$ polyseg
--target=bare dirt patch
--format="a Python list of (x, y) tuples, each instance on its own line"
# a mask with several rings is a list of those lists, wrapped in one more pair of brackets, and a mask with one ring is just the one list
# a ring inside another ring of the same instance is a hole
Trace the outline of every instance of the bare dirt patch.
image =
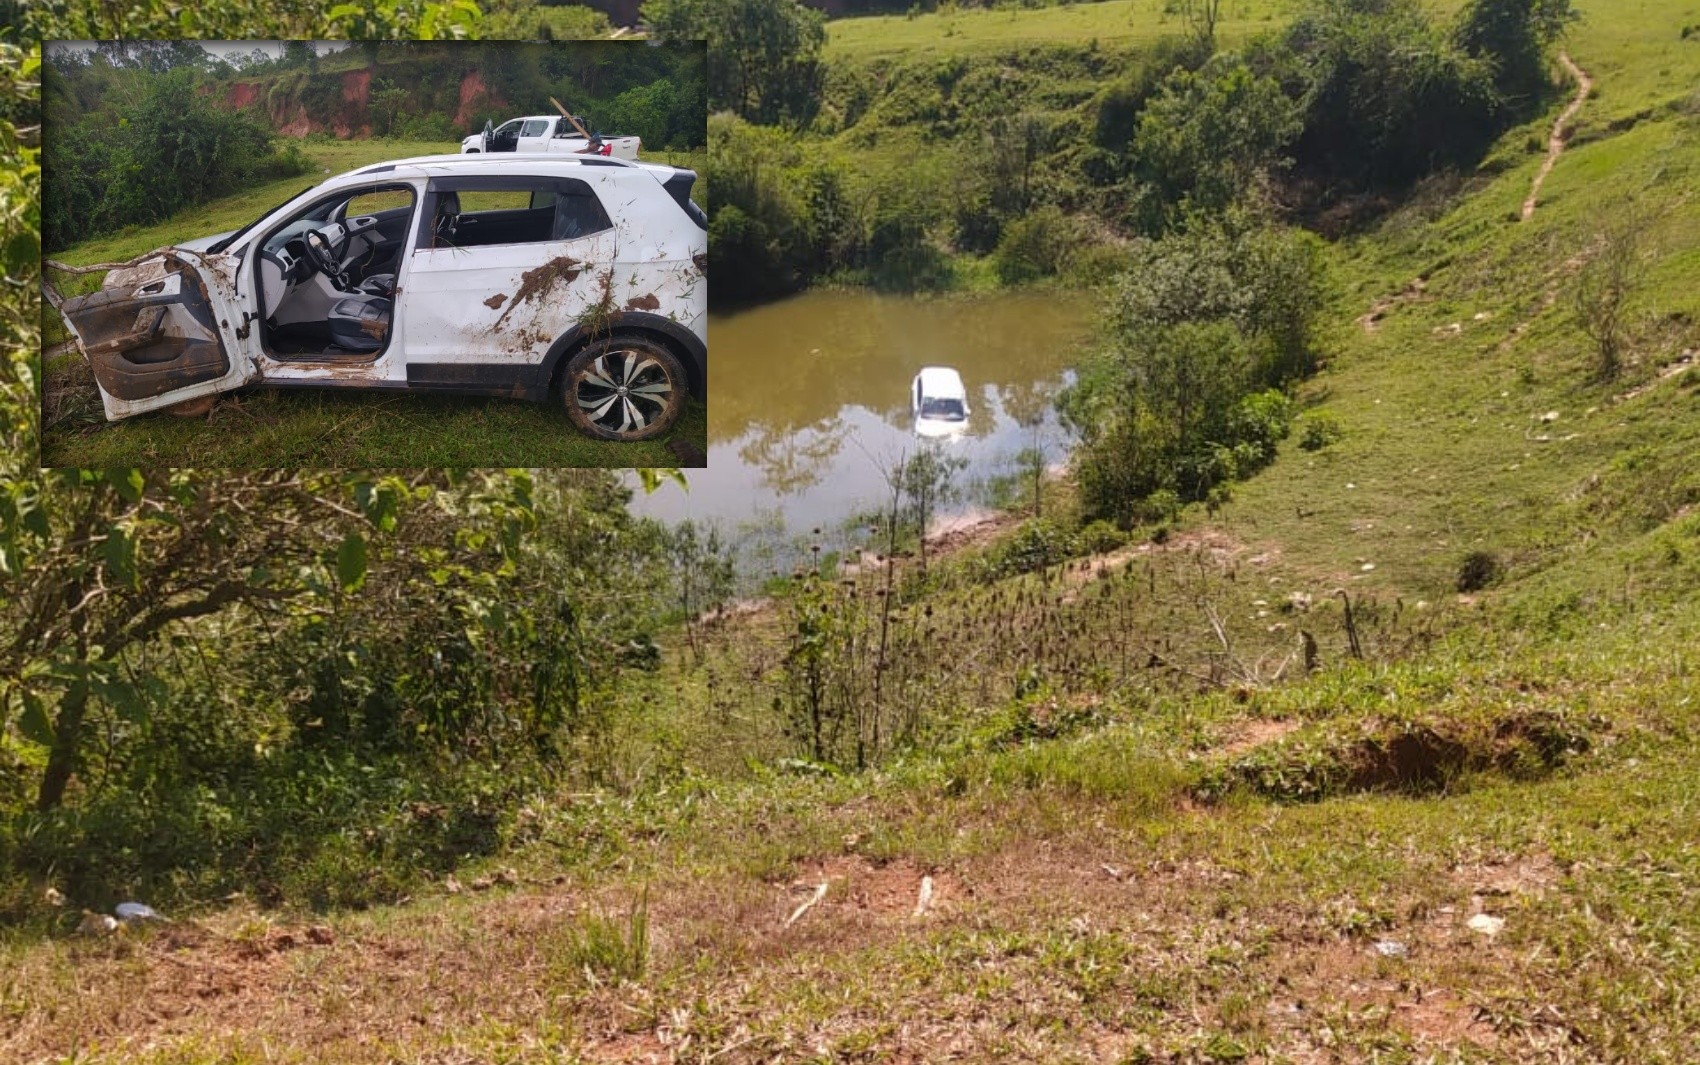
[(1547, 155), (1534, 180), (1528, 196), (1522, 205), (1521, 218), (1526, 222), (1533, 218), (1541, 188), (1555, 166), (1564, 149), (1571, 132), (1569, 124), (1589, 96), (1593, 86), (1592, 78), (1571, 59), (1566, 52), (1560, 51), (1559, 61), (1577, 82), (1577, 91), (1575, 97), (1555, 122), (1548, 140)]
[(947, 911), (963, 891), (956, 875), (940, 870), (925, 869), (906, 859), (879, 865), (859, 855), (829, 857), (809, 864), (791, 885), (780, 920), (781, 924), (820, 883), (827, 883), (827, 892), (818, 905), (795, 922), (800, 925), (815, 917), (852, 915), (852, 919), (870, 919), (882, 923), (926, 917)]
[(1281, 720), (1256, 719), (1241, 723), (1220, 748), (1220, 754), (1230, 758), (1239, 757), (1255, 749), (1279, 740), (1291, 734), (1301, 726), (1301, 722), (1295, 719)]
[(1413, 279), (1398, 293), (1380, 298), (1374, 302), (1368, 312), (1358, 318), (1357, 322), (1366, 332), (1373, 333), (1377, 331), (1381, 322), (1396, 308), (1403, 305), (1426, 300), (1426, 277), (1419, 276)]

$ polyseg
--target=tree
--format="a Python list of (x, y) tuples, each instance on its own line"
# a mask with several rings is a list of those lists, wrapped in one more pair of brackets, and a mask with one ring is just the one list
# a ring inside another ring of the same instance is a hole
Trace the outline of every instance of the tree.
[(377, 79), (373, 84), (369, 95), (368, 108), (373, 118), (376, 132), (382, 135), (393, 134), (396, 129), (397, 120), (412, 94), (407, 89), (393, 84), (386, 79)]
[(271, 610), (288, 603), (326, 603), (365, 585), (374, 542), (398, 535), (428, 542), (463, 520), (496, 548), (512, 550), (529, 516), (529, 480), (491, 473), (457, 481), (438, 473), (382, 477), (360, 473), (163, 471), (116, 470), (59, 470), (44, 476), (13, 470), (0, 475), (0, 599), (10, 604), (0, 619), (0, 708), (19, 708), (19, 732), (48, 751), (37, 794), (38, 809), (57, 807), (79, 762), (90, 704), (100, 699), (125, 718), (146, 715), (145, 691), (126, 670), (126, 655), (174, 626), (231, 610)]
[(284, 43), (280, 65), (286, 69), (295, 68), (308, 68), (316, 65), (316, 53), (311, 42), (300, 40), (291, 40)]
[(186, 5), (150, 0), (128, 4), (93, 3), (88, 0), (40, 0), (27, 6), (22, 25), (27, 36), (45, 40), (109, 40), (117, 38), (156, 40), (178, 37), (226, 40), (241, 39), (313, 40), (339, 38), (447, 39), (473, 36), (481, 28), (482, 12), (476, 0), (368, 0), (359, 4), (322, 0), (210, 0)]
[(647, 0), (641, 15), (659, 39), (683, 41), (707, 39), (709, 58), (708, 102), (711, 110), (729, 109), (751, 121), (770, 124), (784, 120), (801, 120), (811, 106), (816, 69), (826, 35), (822, 13), (795, 0)]
[(1623, 351), (1628, 339), (1628, 312), (1645, 270), (1643, 246), (1647, 222), (1634, 208), (1601, 226), (1594, 242), (1594, 253), (1580, 270), (1573, 296), (1573, 313), (1579, 327), (1594, 345), (1596, 377), (1605, 381), (1613, 380), (1621, 372)]
[(1282, 36), (1281, 61), (1293, 68), (1292, 79), (1303, 86), (1303, 132), (1292, 146), (1297, 177), (1324, 200), (1373, 188), (1401, 188), (1440, 168), (1472, 166), (1499, 133), (1504, 117), (1489, 63), (1462, 50), (1414, 0), (1378, 0), (1374, 3), (1317, 4), (1293, 23)]
[(1222, 0), (1181, 0), (1181, 13), (1193, 36), (1197, 39), (1213, 47), (1216, 39), (1216, 28), (1221, 16)]
[(1179, 499), (1215, 500), (1225, 483), (1265, 464), (1288, 429), (1288, 402), (1279, 390), (1316, 368), (1314, 321), (1325, 301), (1324, 275), (1313, 237), (1258, 225), (1252, 215), (1236, 210), (1223, 218), (1194, 216), (1186, 230), (1161, 241), (1139, 241), (1131, 248), (1128, 269), (1118, 277), (1106, 316), (1107, 352), (1083, 365), (1078, 381), (1058, 401), (1065, 420), (1080, 431), (1083, 444), (1076, 463), (1083, 503), (1090, 515), (1125, 519), (1146, 516), (1142, 500), (1160, 491)]
[(1473, 57), (1487, 60), (1493, 63), (1495, 83), (1503, 99), (1514, 112), (1522, 112), (1545, 96), (1551, 85), (1546, 69), (1548, 48), (1561, 37), (1567, 25), (1579, 17), (1570, 0), (1472, 0), (1461, 14), (1454, 37), (1459, 47)]
[(921, 573), (926, 573), (928, 530), (940, 507), (954, 500), (956, 492), (953, 482), (955, 475), (967, 467), (966, 456), (945, 453), (936, 445), (924, 445), (901, 466), (898, 476), (898, 488), (904, 501), (909, 524), (915, 529), (918, 543)]
[(1298, 109), (1273, 78), (1257, 76), (1238, 56), (1218, 56), (1199, 71), (1176, 70), (1142, 112), (1132, 149), (1139, 171), (1173, 204), (1185, 199), (1200, 210), (1221, 210), (1240, 199), (1259, 182), (1262, 176), (1282, 164), (1282, 149), (1301, 131)]

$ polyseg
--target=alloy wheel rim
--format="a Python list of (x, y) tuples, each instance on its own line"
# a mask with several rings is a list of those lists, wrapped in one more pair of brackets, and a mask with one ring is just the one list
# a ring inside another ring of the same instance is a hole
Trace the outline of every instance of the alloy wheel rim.
[(606, 430), (623, 436), (641, 433), (666, 412), (671, 402), (675, 385), (659, 360), (642, 351), (616, 350), (601, 355), (577, 373), (573, 399), (586, 420)]

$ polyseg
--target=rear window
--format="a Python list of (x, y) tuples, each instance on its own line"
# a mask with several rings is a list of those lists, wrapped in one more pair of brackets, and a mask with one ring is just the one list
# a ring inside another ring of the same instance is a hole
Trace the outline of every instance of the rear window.
[(966, 416), (963, 403), (959, 400), (946, 398), (923, 398), (920, 415), (929, 418), (954, 421), (964, 420)]

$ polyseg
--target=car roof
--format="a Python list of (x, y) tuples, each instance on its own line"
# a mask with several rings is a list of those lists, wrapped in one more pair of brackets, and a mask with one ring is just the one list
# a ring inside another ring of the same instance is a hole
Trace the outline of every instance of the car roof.
[(506, 165), (528, 173), (556, 174), (578, 168), (625, 168), (649, 171), (663, 181), (678, 169), (664, 164), (637, 162), (605, 156), (580, 156), (541, 152), (491, 153), (449, 154), (414, 157), (377, 163), (342, 174), (338, 178), (393, 173), (402, 176), (431, 176), (460, 173), (477, 173)]
[(954, 368), (932, 366), (921, 369), (917, 376), (923, 396), (931, 398), (955, 398), (962, 399), (966, 397), (966, 391), (959, 373)]

